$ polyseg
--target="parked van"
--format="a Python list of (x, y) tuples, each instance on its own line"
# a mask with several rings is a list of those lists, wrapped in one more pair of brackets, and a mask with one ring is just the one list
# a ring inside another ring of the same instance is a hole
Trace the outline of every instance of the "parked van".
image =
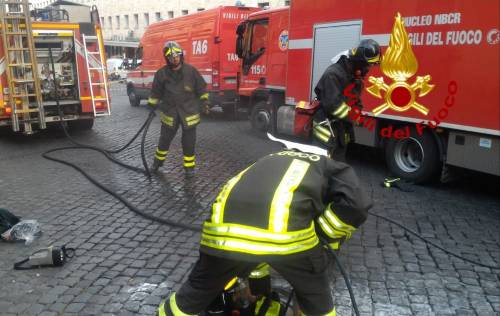
[[(129, 71), (127, 78), (127, 92), (131, 106), (138, 106), (141, 100), (149, 97), (150, 92), (155, 72), (166, 64), (162, 53), (162, 47), (165, 42), (171, 40), (178, 42), (184, 50), (184, 61), (196, 67), (207, 83), (210, 105), (220, 105), (224, 111), (234, 111), (238, 101), (237, 88), (237, 80), (239, 68), (239, 59), (235, 53), (236, 27), (242, 21), (248, 18), (249, 14), (262, 9), (258, 8), (231, 6), (220, 6), (216, 8), (176, 18), (163, 21), (150, 25), (142, 37), (133, 64), (133, 69)], [(142, 58), (142, 63), (135, 62)]]

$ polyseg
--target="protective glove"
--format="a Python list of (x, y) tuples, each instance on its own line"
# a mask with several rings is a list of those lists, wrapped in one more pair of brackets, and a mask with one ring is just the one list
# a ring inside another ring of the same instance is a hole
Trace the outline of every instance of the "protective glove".
[(210, 104), (209, 100), (202, 100), (201, 110), (204, 114), (208, 115), (210, 112)]
[(153, 111), (156, 110), (158, 102), (159, 102), (158, 99), (152, 98), (150, 97), (148, 100), (147, 105), (149, 109)]

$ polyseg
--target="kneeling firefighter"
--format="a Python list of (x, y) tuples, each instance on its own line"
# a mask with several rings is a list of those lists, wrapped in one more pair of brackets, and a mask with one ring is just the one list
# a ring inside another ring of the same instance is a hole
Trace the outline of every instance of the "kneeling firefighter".
[(200, 102), (204, 107), (208, 107), (208, 94), (206, 91), (206, 83), (198, 71), (192, 66), (184, 62), (183, 51), (181, 47), (174, 41), (167, 41), (164, 45), (162, 52), (167, 64), (158, 70), (154, 77), (151, 94), (148, 100), (148, 105), (153, 108), (159, 107), (161, 124), (161, 134), (152, 167), (152, 171), (156, 173), (165, 161), (171, 143), (180, 125), (182, 126), (182, 145), (184, 157), (184, 167), (187, 175), (193, 175), (195, 164), (195, 155), (196, 127), (200, 121)]
[[(200, 257), (189, 276), (178, 292), (173, 294), (159, 306), (158, 314), (162, 316), (169, 315), (182, 316), (200, 314), (220, 294), (228, 282), (236, 276), (246, 279), (252, 272), (251, 279), (267, 276), (263, 262), (267, 263), (293, 286), (301, 311), (306, 315), (335, 315), (327, 270), (328, 262), (326, 250), (320, 243), (320, 237), (329, 241), (334, 249), (338, 249), (342, 242), (346, 241), (366, 219), (368, 210), (371, 206), (371, 199), (361, 188), (358, 178), (350, 166), (318, 154), (289, 150), (285, 150), (264, 157), (229, 180), (221, 190), (212, 206), (211, 218), (204, 223), (200, 245)], [(278, 315), (268, 311), (271, 306), (276, 311), (280, 309), (277, 303), (269, 300), (267, 314), (255, 313), (254, 315)], [(259, 285), (258, 279), (253, 288), (266, 292), (266, 280)], [(265, 300), (254, 302), (255, 310), (262, 308)]]
[(360, 96), (364, 86), (363, 81), (370, 69), (374, 65), (378, 65), (380, 61), (380, 49), (379, 45), (376, 41), (369, 39), (361, 41), (357, 48), (350, 49), (347, 55), (341, 55), (337, 62), (331, 65), (327, 68), (318, 82), (314, 90), (320, 105), (319, 110), (315, 113), (313, 121), (313, 135), (315, 140), (328, 148), (330, 155), (334, 154), (336, 159), (345, 160), (345, 154), (347, 145), (354, 140), (353, 126), (348, 117), (351, 107), (357, 107), (361, 112), (362, 106)]

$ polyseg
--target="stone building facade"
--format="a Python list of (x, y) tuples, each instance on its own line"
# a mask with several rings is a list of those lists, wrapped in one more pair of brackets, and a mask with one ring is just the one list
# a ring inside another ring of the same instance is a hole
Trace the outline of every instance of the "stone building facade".
[[(258, 7), (270, 7), (270, 8), (289, 5), (290, 0), (245, 0), (241, 1), (235, 0), (173, 0), (151, 1), (127, 0), (75, 0), (71, 2), (79, 4), (86, 5), (90, 7), (94, 5), (98, 7), (105, 40), (105, 44), (108, 56), (117, 55), (130, 55), (134, 48), (137, 47), (138, 42), (148, 25), (162, 20), (169, 19), (193, 13), (222, 5), (241, 5)], [(32, 8), (42, 8), (55, 2), (55, 0), (31, 0)]]

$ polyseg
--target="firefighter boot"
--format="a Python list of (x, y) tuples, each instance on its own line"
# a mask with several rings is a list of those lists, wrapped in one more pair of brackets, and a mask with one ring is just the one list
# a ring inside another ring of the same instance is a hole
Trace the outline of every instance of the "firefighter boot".
[(185, 176), (189, 178), (194, 176), (195, 174), (195, 168), (193, 167), (184, 167), (185, 172)]
[(195, 172), (195, 157), (194, 155), (192, 156), (184, 156), (183, 163), (184, 168), (186, 177), (190, 177), (194, 176)]
[(158, 173), (160, 167), (163, 166), (163, 162), (165, 161), (160, 160), (156, 158), (155, 158), (151, 167), (151, 172), (156, 173)]

